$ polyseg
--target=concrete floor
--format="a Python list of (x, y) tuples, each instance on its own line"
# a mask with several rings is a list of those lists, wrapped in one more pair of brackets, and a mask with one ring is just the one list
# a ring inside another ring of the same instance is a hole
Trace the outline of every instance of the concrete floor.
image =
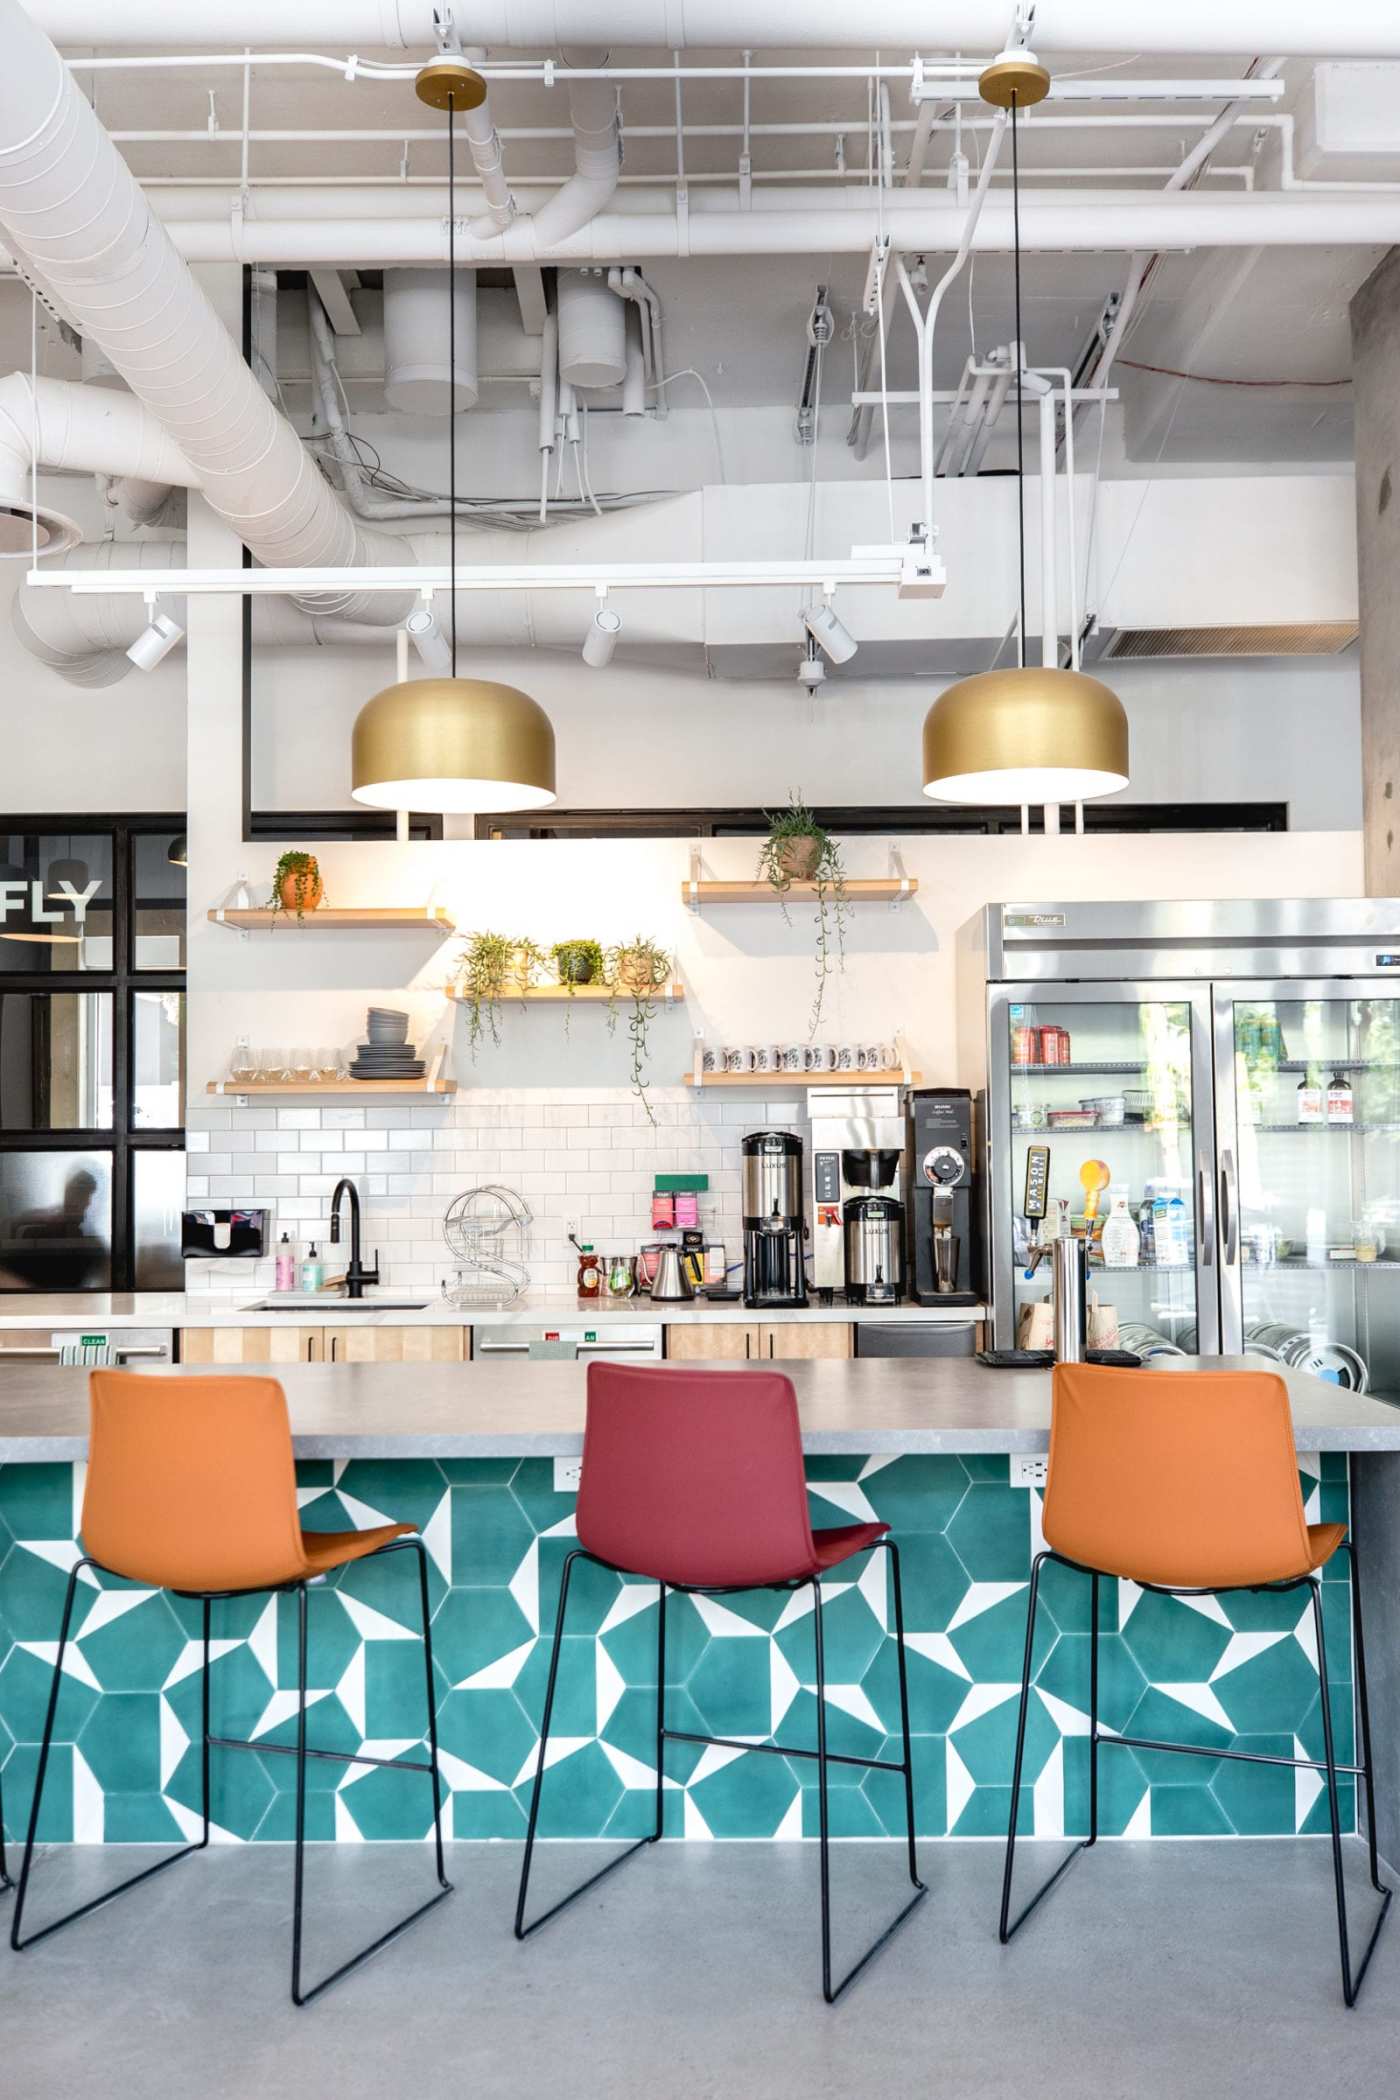
[[(923, 1854), (932, 1891), (903, 1931), (834, 2011), (819, 2000), (815, 1847), (670, 1843), (632, 1865), (522, 1947), (510, 1937), (518, 1848), (453, 1846), (454, 1897), (315, 2007), (295, 2012), (287, 1999), (290, 1857), (281, 1847), (216, 1848), (21, 1957), (0, 1951), (0, 2055), (7, 2089), (28, 2099), (281, 2100), (316, 2092), (391, 2100), (505, 2100), (697, 2100), (940, 2091), (963, 2100), (1175, 2100), (1209, 2091), (1215, 2100), (1392, 2090), (1400, 2044), (1400, 1923), (1389, 1924), (1355, 2012), (1340, 2002), (1329, 1854), (1323, 1842), (1108, 1843), (1082, 1860), (1010, 1950), (994, 1938), (1001, 1858), (994, 1844), (937, 1844)], [(423, 1849), (383, 1846), (318, 1848), (308, 1870), (317, 1934), (307, 1958), (315, 1976), (429, 1887)], [(837, 1853), (837, 1961), (903, 1897), (897, 1846), (842, 1845)], [(135, 1864), (135, 1853), (55, 1851), (32, 1882), (32, 1924)], [(604, 1857), (602, 1847), (542, 1847), (536, 1883), (542, 1903)], [(1372, 1916), (1359, 1847), (1349, 1859), (1359, 1928)], [(1055, 1847), (1027, 1845), (1021, 1855), (1032, 1876), (1055, 1859)]]

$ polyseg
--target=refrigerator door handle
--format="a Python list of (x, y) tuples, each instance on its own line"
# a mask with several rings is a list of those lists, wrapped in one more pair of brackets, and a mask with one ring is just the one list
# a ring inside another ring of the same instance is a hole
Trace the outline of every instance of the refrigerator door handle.
[(1207, 1269), (1214, 1263), (1214, 1234), (1215, 1222), (1211, 1205), (1211, 1175), (1209, 1165), (1203, 1154), (1198, 1156), (1197, 1167), (1198, 1185), (1199, 1227), (1202, 1251), (1202, 1266)]
[(1236, 1198), (1236, 1179), (1233, 1152), (1228, 1148), (1221, 1151), (1220, 1182), (1220, 1215), (1223, 1252), (1223, 1260), (1227, 1266), (1234, 1266), (1238, 1255), (1238, 1222)]

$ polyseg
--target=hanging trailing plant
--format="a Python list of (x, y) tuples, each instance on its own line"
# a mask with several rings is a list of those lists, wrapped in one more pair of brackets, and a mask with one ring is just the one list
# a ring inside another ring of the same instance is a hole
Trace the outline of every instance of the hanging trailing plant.
[(651, 1026), (656, 1017), (655, 991), (668, 982), (674, 964), (669, 952), (642, 934), (609, 950), (606, 959), (606, 976), (612, 995), (609, 1002), (609, 1028), (616, 1029), (620, 998), (627, 998), (632, 1089), (642, 1101), (650, 1122), (657, 1121), (646, 1089), (646, 1072), (649, 1056)]
[(849, 911), (844, 864), (839, 844), (817, 820), (796, 791), (785, 809), (768, 814), (770, 827), (759, 853), (758, 874), (769, 882), (782, 901), (784, 916), (790, 921), (787, 902), (795, 881), (813, 884), (816, 904), (815, 988), (809, 1019), (809, 1039), (814, 1037), (822, 1019), (827, 980), (833, 968), (844, 969), (844, 932)]
[(565, 1006), (564, 1021), (566, 1038), (571, 1033), (572, 1005), (574, 995), (579, 985), (600, 984), (604, 978), (605, 961), (603, 950), (598, 942), (588, 939), (571, 939), (554, 945), (549, 952), (558, 982), (569, 993), (569, 1003)]
[(323, 886), (317, 857), (304, 851), (288, 851), (279, 856), (273, 878), (269, 906), (274, 913), (294, 912), (299, 924), (304, 923), (305, 912), (317, 909), (323, 898)]
[(453, 981), (453, 996), (468, 1008), (469, 1046), (473, 1060), (485, 1033), (495, 1045), (500, 1046), (500, 1005), (513, 988), (523, 993), (538, 974), (544, 960), (542, 951), (531, 941), (488, 931), (475, 932), (465, 938)]

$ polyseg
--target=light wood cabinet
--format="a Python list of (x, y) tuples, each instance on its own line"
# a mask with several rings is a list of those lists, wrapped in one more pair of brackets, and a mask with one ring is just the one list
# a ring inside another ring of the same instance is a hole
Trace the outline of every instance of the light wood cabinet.
[(805, 1322), (794, 1321), (777, 1323), (669, 1325), (666, 1331), (666, 1355), (670, 1361), (763, 1361), (787, 1359), (849, 1359), (853, 1353), (853, 1335), (850, 1323), (837, 1321)]
[(712, 1324), (675, 1324), (666, 1326), (666, 1356), (669, 1361), (741, 1361), (757, 1359), (759, 1352), (759, 1328), (755, 1325), (716, 1322)]
[(853, 1329), (850, 1323), (837, 1321), (765, 1323), (758, 1329), (758, 1342), (755, 1352), (761, 1359), (846, 1360), (853, 1356)]
[(265, 1363), (271, 1365), (321, 1361), (322, 1330), (281, 1324), (266, 1328), (240, 1327), (184, 1328), (180, 1334), (181, 1361), (193, 1364), (234, 1364)]
[(323, 1330), (323, 1360), (329, 1362), (434, 1364), (463, 1362), (467, 1349), (467, 1329), (462, 1326), (392, 1326), (350, 1325)]
[(464, 1361), (467, 1351), (467, 1329), (463, 1326), (431, 1327), (348, 1325), (342, 1328), (288, 1326), (191, 1328), (181, 1330), (181, 1359), (194, 1364), (246, 1363), (447, 1363)]

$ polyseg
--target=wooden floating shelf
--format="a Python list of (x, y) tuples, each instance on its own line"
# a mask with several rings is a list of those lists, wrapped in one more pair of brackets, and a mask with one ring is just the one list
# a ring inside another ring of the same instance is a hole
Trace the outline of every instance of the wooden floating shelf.
[(431, 1100), (454, 1094), (457, 1090), (456, 1081), (439, 1079), (432, 1081), (426, 1077), (417, 1079), (247, 1082), (232, 1080), (209, 1082), (206, 1087), (207, 1094), (226, 1098), (248, 1096), (328, 1097), (407, 1096)]
[(842, 1086), (847, 1088), (886, 1085), (919, 1085), (922, 1077), (921, 1073), (896, 1068), (876, 1071), (805, 1071), (801, 1073), (725, 1073), (704, 1074), (698, 1079), (693, 1072), (685, 1076), (685, 1085), (703, 1088), (761, 1088), (772, 1094), (781, 1093), (785, 1087)]
[[(523, 989), (512, 987), (499, 993), (497, 1003), (504, 1012), (515, 1002), (568, 1004), (572, 1002), (601, 1003), (617, 1000), (619, 1006), (635, 997), (631, 987), (589, 983), (570, 988), (559, 985), (530, 986)], [(649, 997), (664, 1003), (675, 1003), (685, 999), (685, 985), (677, 979), (650, 988)], [(455, 1003), (470, 1004), (464, 995), (453, 993), (448, 995)]]
[(323, 906), (307, 912), (299, 920), (295, 912), (265, 908), (214, 908), (207, 912), (209, 922), (240, 931), (294, 929), (298, 931), (373, 931), (406, 930), (449, 934), (455, 931), (455, 922), (442, 907), (371, 907), (337, 908)]
[[(833, 884), (820, 885), (808, 880), (795, 880), (781, 891), (766, 879), (751, 881), (689, 880), (681, 884), (682, 901), (694, 911), (706, 904), (768, 904), (814, 901), (823, 893), (830, 902), (836, 898)], [(911, 876), (873, 879), (847, 879), (842, 886), (845, 901), (898, 903), (912, 897), (918, 890), (918, 879)]]

